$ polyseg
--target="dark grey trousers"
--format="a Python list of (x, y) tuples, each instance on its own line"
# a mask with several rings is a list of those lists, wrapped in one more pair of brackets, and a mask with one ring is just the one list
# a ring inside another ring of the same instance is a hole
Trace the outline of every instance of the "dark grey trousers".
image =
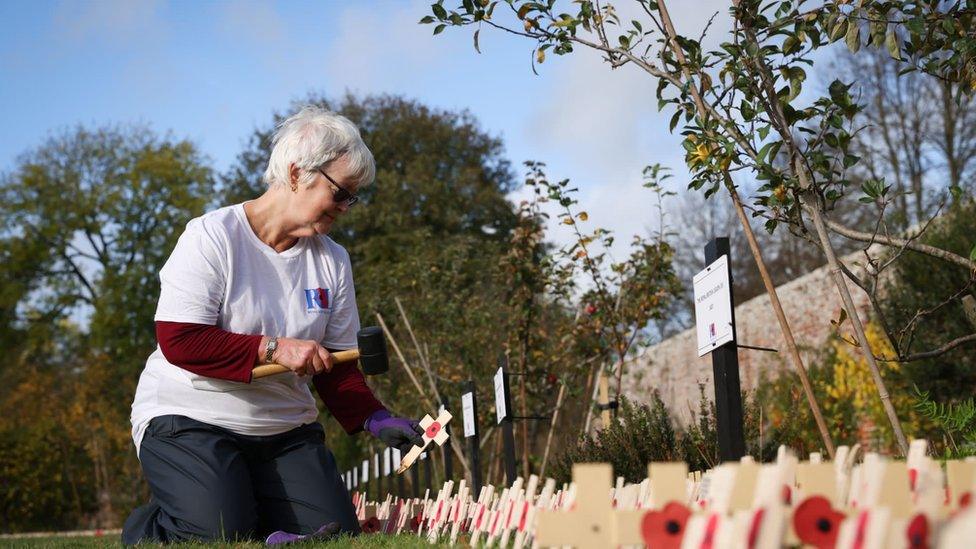
[(338, 522), (343, 532), (358, 533), (360, 529), (349, 495), (338, 473), (333, 454), (324, 446), (324, 430), (319, 423), (307, 424), (282, 434), (267, 436), (245, 436), (182, 416), (170, 415), (154, 418), (149, 424), (141, 444), (140, 462), (152, 495), (151, 502), (134, 510), (124, 524), (122, 540), (125, 545), (142, 541), (171, 542), (190, 540), (262, 540), (276, 529), (306, 535), (331, 522)]

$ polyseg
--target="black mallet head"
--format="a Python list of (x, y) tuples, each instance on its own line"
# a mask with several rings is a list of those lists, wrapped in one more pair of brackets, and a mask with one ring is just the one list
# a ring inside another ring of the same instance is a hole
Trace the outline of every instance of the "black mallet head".
[(376, 326), (371, 326), (361, 329), (357, 334), (357, 338), (360, 355), (359, 359), (363, 372), (367, 375), (374, 375), (386, 373), (389, 369), (389, 364), (386, 344), (383, 332), (381, 328)]

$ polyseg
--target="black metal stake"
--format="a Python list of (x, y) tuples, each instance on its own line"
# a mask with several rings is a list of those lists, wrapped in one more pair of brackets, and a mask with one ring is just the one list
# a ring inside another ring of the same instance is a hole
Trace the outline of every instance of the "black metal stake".
[[(734, 299), (732, 299), (732, 322), (733, 340), (711, 351), (715, 391), (717, 430), (720, 459), (724, 461), (738, 461), (745, 453), (742, 404), (737, 351), (734, 309)], [(724, 255), (729, 256), (729, 286), (730, 298), (732, 293), (731, 261), (729, 237), (718, 237), (710, 241), (705, 247), (705, 259), (706, 267)]]

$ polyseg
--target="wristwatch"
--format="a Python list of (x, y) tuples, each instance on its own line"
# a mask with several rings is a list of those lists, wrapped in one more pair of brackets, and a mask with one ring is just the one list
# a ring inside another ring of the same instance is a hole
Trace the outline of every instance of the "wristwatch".
[(272, 361), (273, 355), (276, 350), (278, 346), (278, 340), (277, 336), (271, 336), (266, 344), (264, 362), (267, 363), (271, 363)]

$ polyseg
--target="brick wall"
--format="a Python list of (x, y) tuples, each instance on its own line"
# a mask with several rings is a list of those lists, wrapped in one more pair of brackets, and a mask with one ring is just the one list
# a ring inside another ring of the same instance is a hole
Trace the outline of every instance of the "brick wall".
[[(622, 384), (623, 393), (634, 401), (647, 401), (651, 391), (657, 389), (665, 403), (679, 422), (688, 423), (699, 404), (699, 383), (704, 383), (706, 396), (713, 400), (714, 390), (710, 355), (698, 358), (696, 333), (693, 327), (643, 351), (640, 355), (628, 362)], [(830, 321), (839, 317), (842, 301), (830, 277), (828, 267), (824, 266), (777, 288), (777, 292), (806, 366), (824, 344), (834, 331)], [(778, 353), (739, 349), (740, 380), (743, 390), (755, 389), (761, 372), (772, 378), (793, 366), (768, 296), (763, 294), (735, 307), (738, 343), (778, 349)], [(848, 286), (862, 319), (866, 319), (869, 308), (868, 296), (858, 287), (848, 281)], [(858, 271), (857, 261), (864, 253), (858, 252), (842, 259), (848, 267)]]

